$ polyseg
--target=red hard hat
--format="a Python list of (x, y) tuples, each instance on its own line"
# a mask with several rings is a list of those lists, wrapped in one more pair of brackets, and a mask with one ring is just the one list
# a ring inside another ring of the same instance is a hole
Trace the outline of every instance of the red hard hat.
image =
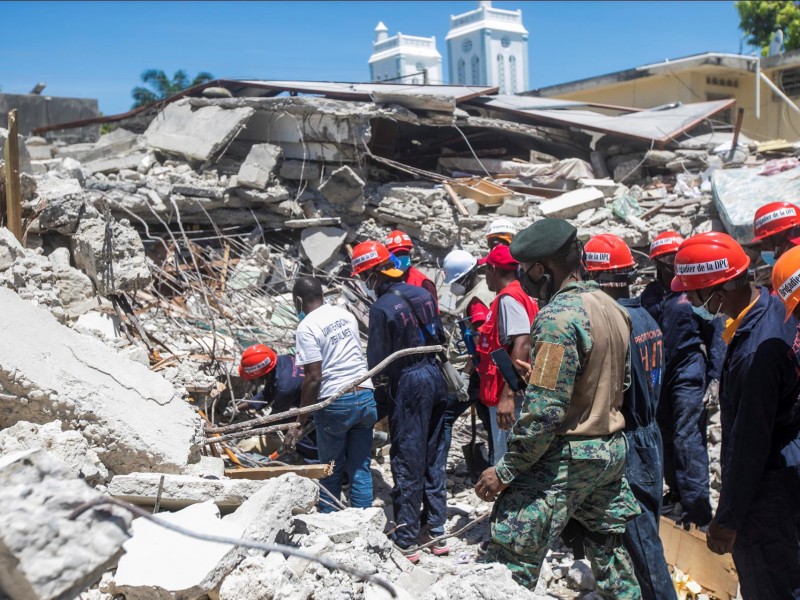
[(679, 233), (671, 230), (658, 234), (651, 243), (649, 258), (652, 260), (663, 255), (676, 252), (684, 239)]
[(251, 380), (266, 376), (269, 373), (275, 368), (277, 360), (277, 355), (272, 349), (265, 345), (261, 344), (257, 344), (247, 348), (242, 354), (238, 370), (239, 375), (242, 379)]
[(391, 252), (395, 252), (399, 250), (411, 251), (413, 248), (413, 242), (408, 234), (399, 230), (393, 230), (387, 237), (384, 243), (387, 249)]
[[(365, 272), (381, 265), (387, 262), (392, 262), (391, 256), (389, 250), (381, 243), (370, 239), (355, 246), (351, 259), (352, 273), (355, 275)], [(382, 272), (391, 277), (399, 277), (403, 276), (403, 271), (393, 267), (382, 270)]]
[(586, 267), (588, 271), (603, 271), (620, 269), (634, 266), (635, 264), (631, 251), (625, 242), (617, 236), (610, 234), (600, 234), (589, 239), (584, 247)]
[(745, 272), (750, 264), (750, 260), (740, 245), (729, 235), (719, 232), (710, 232), (697, 235), (687, 239), (682, 243), (675, 257), (675, 274), (671, 284), (672, 291), (679, 292), (710, 288), (731, 280)]
[(765, 238), (800, 225), (800, 207), (788, 202), (772, 202), (761, 207), (756, 211), (753, 224), (754, 232), (754, 237), (753, 242), (759, 241)]

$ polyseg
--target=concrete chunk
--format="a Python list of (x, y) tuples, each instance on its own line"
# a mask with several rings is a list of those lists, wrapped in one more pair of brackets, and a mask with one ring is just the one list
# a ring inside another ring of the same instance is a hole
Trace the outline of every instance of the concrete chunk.
[(505, 199), (500, 207), (497, 207), (496, 214), (505, 216), (520, 217), (527, 215), (527, 204), (525, 200), (521, 198), (510, 197)]
[(92, 173), (115, 173), (125, 169), (136, 170), (139, 165), (147, 156), (147, 152), (139, 152), (119, 157), (115, 156), (99, 159), (85, 164), (85, 168)]
[(238, 173), (238, 181), (239, 185), (265, 191), (276, 166), (282, 155), (282, 150), (278, 145), (266, 144), (257, 144), (252, 147), (241, 167)]
[(319, 163), (297, 160), (284, 160), (281, 165), (279, 174), (282, 179), (304, 181), (311, 181), (318, 180), (321, 176), (321, 166)]
[(73, 598), (99, 578), (104, 571), (115, 563), (120, 554), (122, 545), (128, 535), (129, 513), (94, 509), (73, 520), (68, 517), (75, 507), (100, 497), (99, 493), (91, 489), (85, 482), (73, 477), (62, 463), (40, 448), (11, 454), (0, 458), (0, 544), (0, 588), (6, 597), (16, 600), (58, 600)]
[(6, 343), (0, 345), (0, 427), (9, 427), (20, 420), (46, 424), (58, 416), (66, 429), (78, 430), (113, 474), (141, 471), (181, 472), (189, 462), (195, 462), (199, 456), (198, 439), (202, 424), (190, 405), (178, 396), (170, 383), (144, 365), (122, 358), (97, 339), (80, 334), (58, 323), (51, 314), (24, 300), (11, 290), (0, 289), (0, 332)]
[(195, 109), (185, 99), (168, 105), (152, 122), (144, 134), (145, 143), (150, 147), (168, 154), (180, 156), (189, 161), (204, 163), (209, 161), (236, 136), (255, 112), (254, 108), (246, 107), (227, 109), (215, 105), (202, 107)]
[(16, 259), (24, 256), (25, 252), (23, 247), (13, 234), (7, 228), (3, 227), (0, 230), (0, 271), (5, 271), (13, 265)]
[(363, 195), (365, 183), (350, 167), (345, 165), (334, 171), (328, 179), (318, 189), (330, 203), (337, 205), (347, 205), (356, 201)]
[(322, 533), (329, 537), (333, 543), (348, 543), (363, 535), (370, 530), (383, 532), (387, 521), (386, 516), (382, 509), (378, 507), (371, 507), (366, 509), (348, 508), (335, 513), (314, 513), (295, 516), (294, 533), (311, 534)]
[[(163, 509), (170, 510), (180, 509), (195, 503), (211, 501), (221, 509), (229, 511), (240, 506), (245, 500), (254, 494), (264, 485), (264, 481), (253, 481), (245, 479), (208, 479), (186, 475), (170, 475), (165, 475), (160, 504)], [(161, 473), (133, 473), (125, 475), (117, 475), (111, 481), (108, 491), (111, 496), (139, 505), (152, 506), (159, 492)]]
[(568, 219), (576, 216), (581, 212), (589, 208), (595, 208), (604, 206), (604, 192), (592, 187), (572, 191), (540, 204), (539, 207), (545, 217), (561, 218)]
[(301, 247), (304, 253), (311, 263), (314, 268), (322, 268), (332, 260), (344, 243), (348, 234), (343, 230), (335, 227), (311, 227), (303, 230), (301, 236)]

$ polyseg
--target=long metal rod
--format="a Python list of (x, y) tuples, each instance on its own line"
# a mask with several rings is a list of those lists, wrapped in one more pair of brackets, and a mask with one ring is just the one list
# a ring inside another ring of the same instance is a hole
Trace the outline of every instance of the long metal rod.
[(800, 108), (777, 86), (762, 72), (759, 71), (759, 77), (793, 110), (798, 113), (800, 113)]

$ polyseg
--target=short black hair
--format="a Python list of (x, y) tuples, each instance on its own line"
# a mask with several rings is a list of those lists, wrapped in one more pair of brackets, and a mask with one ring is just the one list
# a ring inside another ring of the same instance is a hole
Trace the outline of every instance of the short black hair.
[(292, 295), (299, 298), (304, 301), (316, 300), (317, 299), (321, 300), (323, 298), (322, 285), (319, 279), (312, 277), (301, 277), (296, 280), (292, 289)]

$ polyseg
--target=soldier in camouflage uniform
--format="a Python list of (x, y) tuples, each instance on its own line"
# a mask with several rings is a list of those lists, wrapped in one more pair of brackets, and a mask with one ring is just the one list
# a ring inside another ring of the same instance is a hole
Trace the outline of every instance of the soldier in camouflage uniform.
[(641, 512), (624, 475), (626, 462), (626, 446), (623, 434), (624, 418), (620, 412), (624, 389), (630, 382), (629, 316), (594, 282), (581, 280), (582, 252), (575, 228), (559, 218), (538, 221), (516, 236), (511, 245), (511, 254), (521, 262), (523, 287), (544, 306), (531, 327), (532, 363), (522, 412), (511, 433), (508, 452), (495, 466), (485, 470), (474, 490), (485, 501), (497, 500), (492, 515), (490, 544), (485, 560), (505, 563), (519, 583), (534, 590), (545, 555), (571, 518), (584, 527), (584, 548), (597, 582), (597, 591), (605, 597), (622, 600), (642, 598), (629, 557), (621, 542), (627, 522)]

